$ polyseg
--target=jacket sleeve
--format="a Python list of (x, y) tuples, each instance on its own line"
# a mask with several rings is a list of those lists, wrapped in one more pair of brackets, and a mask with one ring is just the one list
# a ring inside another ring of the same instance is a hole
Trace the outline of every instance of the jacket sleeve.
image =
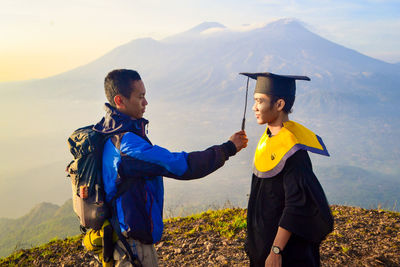
[(171, 152), (166, 149), (156, 145), (152, 145), (137, 135), (132, 133), (126, 133), (121, 140), (121, 160), (119, 168), (119, 172), (122, 177), (164, 176), (184, 180), (194, 179), (203, 177), (213, 172), (222, 166), (229, 157), (236, 154), (236, 146), (230, 141), (221, 145), (215, 145), (203, 151), (189, 152), (191, 153), (181, 152)]
[(321, 242), (333, 228), (333, 220), (328, 203), (322, 188), (312, 170), (311, 163), (306, 151), (300, 150), (293, 155), (286, 163), (284, 176), (283, 180), (285, 193), (285, 207), (282, 215), (280, 219), (279, 225), (289, 231), (307, 240), (314, 242)]

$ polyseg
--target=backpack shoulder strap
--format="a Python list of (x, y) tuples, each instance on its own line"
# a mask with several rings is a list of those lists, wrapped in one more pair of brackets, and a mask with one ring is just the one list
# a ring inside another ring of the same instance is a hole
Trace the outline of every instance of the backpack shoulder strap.
[(126, 133), (127, 132), (122, 132), (124, 133), (121, 133), (111, 136), (111, 140), (115, 147), (120, 150), (120, 149), (122, 138)]
[(133, 252), (126, 238), (121, 232), (117, 216), (114, 215), (116, 211), (116, 207), (115, 202), (114, 200), (113, 207), (113, 211), (114, 209), (113, 215), (111, 218), (111, 223), (114, 230), (116, 232), (119, 239), (121, 241), (125, 248), (128, 253), (128, 257), (131, 263), (134, 267), (142, 267), (142, 265), (137, 255), (133, 253)]
[[(117, 212), (116, 205), (116, 199), (122, 195), (123, 193), (127, 191), (131, 183), (129, 180), (119, 185), (116, 193), (110, 202), (112, 207), (112, 215), (110, 219), (113, 228), (128, 253), (128, 258), (129, 256), (130, 261), (134, 267), (141, 267), (142, 265), (139, 260), (137, 255), (133, 254), (132, 250), (125, 236), (121, 232), (117, 216), (116, 217)], [(124, 132), (111, 136), (111, 141), (118, 150), (120, 150), (121, 142), (122, 138), (126, 132)], [(122, 156), (122, 152), (120, 151), (120, 152)], [(119, 172), (118, 175), (119, 177)]]

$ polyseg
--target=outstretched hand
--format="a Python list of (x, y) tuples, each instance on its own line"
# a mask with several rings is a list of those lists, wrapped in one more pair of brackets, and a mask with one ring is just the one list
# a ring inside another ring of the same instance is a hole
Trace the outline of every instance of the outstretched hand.
[(235, 145), (238, 153), (242, 148), (243, 148), (247, 147), (248, 139), (244, 130), (237, 132), (231, 136), (229, 140), (233, 142)]

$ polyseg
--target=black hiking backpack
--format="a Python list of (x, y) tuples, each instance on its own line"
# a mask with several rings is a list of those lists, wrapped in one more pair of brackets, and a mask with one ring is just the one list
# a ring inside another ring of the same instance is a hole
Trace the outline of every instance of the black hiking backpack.
[(68, 139), (69, 148), (74, 158), (68, 165), (66, 169), (71, 180), (73, 198), (73, 207), (74, 211), (80, 219), (81, 229), (85, 231), (88, 229), (101, 230), (104, 223), (108, 218), (111, 223), (107, 229), (107, 235), (104, 231), (103, 242), (103, 258), (106, 263), (112, 258), (113, 250), (113, 238), (112, 229), (115, 231), (119, 239), (123, 244), (128, 253), (129, 258), (133, 266), (141, 267), (142, 266), (138, 258), (132, 251), (125, 237), (121, 234), (118, 221), (116, 216), (111, 215), (116, 212), (115, 204), (115, 200), (124, 193), (129, 186), (129, 182), (122, 183), (118, 188), (116, 194), (110, 202), (110, 207), (105, 201), (105, 194), (102, 176), (102, 155), (105, 142), (110, 138), (119, 150), (123, 133), (117, 134), (104, 134), (93, 130), (93, 125), (91, 125), (75, 130)]
[(74, 159), (68, 165), (66, 169), (71, 180), (73, 198), (73, 208), (80, 220), (81, 227), (100, 230), (105, 220), (111, 216), (111, 211), (105, 202), (105, 195), (102, 176), (102, 155), (105, 142), (110, 135), (100, 133), (93, 130), (93, 124), (76, 130), (72, 133), (68, 140), (69, 147)]

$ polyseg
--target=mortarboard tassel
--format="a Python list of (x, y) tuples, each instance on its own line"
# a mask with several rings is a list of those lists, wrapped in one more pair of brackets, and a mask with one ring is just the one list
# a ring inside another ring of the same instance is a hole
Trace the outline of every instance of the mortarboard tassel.
[(247, 107), (247, 102), (248, 92), (249, 78), (251, 77), (247, 77), (246, 93), (245, 102), (244, 114), (243, 117), (241, 129), (243, 132), (245, 129), (245, 119)]

